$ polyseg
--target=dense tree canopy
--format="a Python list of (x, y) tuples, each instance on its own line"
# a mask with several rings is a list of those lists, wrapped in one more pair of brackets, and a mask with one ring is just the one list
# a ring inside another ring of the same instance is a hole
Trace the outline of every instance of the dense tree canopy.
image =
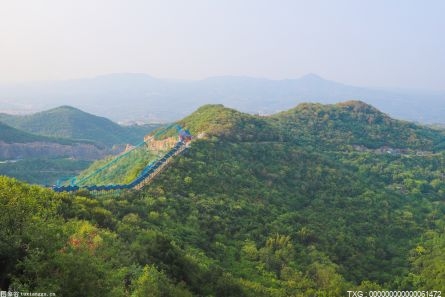
[(0, 288), (33, 291), (51, 291), (63, 296), (346, 296), (348, 290), (445, 290), (445, 203), (445, 153), (439, 146), (445, 140), (442, 132), (394, 120), (361, 103), (353, 102), (335, 106), (303, 105), (293, 111), (271, 117), (248, 116), (220, 106), (206, 106), (180, 123), (204, 138), (197, 140), (147, 187), (138, 192), (113, 193), (108, 196), (93, 197), (88, 193), (56, 194), (47, 189), (26, 185), (5, 177), (0, 178), (0, 252)]

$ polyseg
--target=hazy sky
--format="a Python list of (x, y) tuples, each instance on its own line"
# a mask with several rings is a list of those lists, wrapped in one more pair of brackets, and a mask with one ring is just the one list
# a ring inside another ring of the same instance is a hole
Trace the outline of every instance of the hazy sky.
[(242, 75), (278, 79), (299, 77), (308, 73), (315, 73), (329, 79), (355, 85), (421, 88), (445, 90), (445, 1), (439, 0), (349, 0), (304, 1), (292, 0), (144, 0), (0, 0), (0, 82), (77, 78), (120, 72), (138, 72), (166, 78), (197, 79), (221, 75)]

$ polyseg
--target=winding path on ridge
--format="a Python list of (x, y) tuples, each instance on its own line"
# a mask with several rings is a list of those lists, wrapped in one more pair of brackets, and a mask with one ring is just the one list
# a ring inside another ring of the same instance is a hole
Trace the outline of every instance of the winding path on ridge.
[(139, 190), (146, 185), (148, 185), (154, 178), (156, 176), (164, 170), (174, 157), (180, 154), (188, 147), (192, 137), (189, 131), (184, 129), (177, 124), (173, 124), (165, 128), (148, 139), (152, 139), (162, 134), (163, 134), (173, 126), (175, 126), (179, 135), (179, 139), (174, 146), (161, 157), (145, 166), (135, 179), (128, 183), (123, 184), (101, 185), (82, 185), (90, 178), (95, 175), (96, 175), (112, 165), (135, 149), (147, 143), (147, 141), (145, 140), (130, 150), (118, 156), (97, 170), (78, 181), (74, 178), (71, 179), (71, 184), (67, 186), (57, 184), (51, 188), (56, 192), (73, 192), (81, 190), (87, 190), (91, 192), (97, 193), (120, 190), (131, 190), (129, 189)]

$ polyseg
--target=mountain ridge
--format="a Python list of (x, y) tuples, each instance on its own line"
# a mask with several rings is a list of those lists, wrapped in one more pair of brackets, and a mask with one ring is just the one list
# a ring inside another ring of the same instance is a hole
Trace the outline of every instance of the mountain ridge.
[[(186, 116), (204, 103), (222, 104), (245, 112), (271, 114), (291, 108), (299, 103), (306, 102), (333, 103), (346, 100), (357, 99), (368, 102), (396, 118), (425, 123), (443, 123), (445, 116), (445, 108), (444, 104), (445, 92), (425, 92), (396, 89), (392, 90), (353, 86), (325, 79), (312, 74), (295, 79), (274, 80), (262, 78), (229, 76), (215, 77), (199, 80), (180, 80), (160, 79), (144, 74), (113, 74), (93, 78), (44, 83), (24, 84), (0, 87), (0, 109), (10, 109), (15, 106), (19, 109), (25, 106), (39, 110), (51, 108), (63, 102), (69, 105), (75, 105), (84, 110), (117, 120), (174, 121)], [(35, 104), (36, 95), (39, 99), (40, 105)]]
[(363, 145), (369, 148), (400, 145), (404, 148), (431, 150), (445, 148), (445, 132), (436, 130), (409, 122), (393, 119), (373, 106), (361, 101), (352, 100), (335, 104), (303, 103), (291, 109), (269, 116), (255, 116), (219, 105), (205, 105), (179, 122), (183, 126), (188, 128), (195, 134), (203, 132), (212, 136), (221, 136), (239, 140), (243, 139), (264, 141), (279, 140), (300, 143), (305, 145), (329, 147), (342, 147), (354, 145)]
[[(232, 109), (220, 104), (203, 106), (177, 123), (182, 127), (190, 131), (198, 140), (203, 139), (241, 144), (268, 145), (272, 144), (294, 146), (299, 149), (322, 154), (337, 152), (365, 151), (378, 153), (383, 152), (399, 155), (434, 154), (445, 148), (445, 131), (440, 131), (410, 123), (393, 119), (372, 106), (361, 101), (348, 101), (340, 103), (325, 105), (314, 103), (303, 103), (290, 110), (270, 116), (255, 116)], [(132, 176), (137, 175), (140, 170), (145, 167), (149, 156), (143, 150), (134, 155), (134, 160), (129, 159), (121, 163), (113, 163), (112, 170), (107, 170), (107, 176), (112, 176), (114, 183), (119, 183), (119, 179), (126, 180), (126, 172), (130, 172)], [(111, 159), (99, 161), (86, 170), (82, 175), (89, 175)], [(178, 133), (175, 127), (170, 127), (161, 138), (170, 138)], [(114, 171), (125, 175), (121, 176), (109, 171)], [(154, 130), (154, 134), (160, 133)]]

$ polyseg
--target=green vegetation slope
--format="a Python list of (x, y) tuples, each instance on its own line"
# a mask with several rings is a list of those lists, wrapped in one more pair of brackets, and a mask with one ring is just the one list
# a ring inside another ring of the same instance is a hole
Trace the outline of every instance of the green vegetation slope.
[(52, 137), (47, 137), (26, 132), (12, 127), (1, 122), (0, 123), (0, 141), (7, 143), (19, 143), (42, 142), (50, 142), (64, 144), (70, 144), (74, 143), (74, 141)]
[(288, 139), (292, 139), (305, 145), (315, 146), (319, 144), (335, 147), (343, 147), (347, 145), (363, 145), (369, 148), (377, 148), (385, 146), (396, 148), (406, 148), (431, 151), (445, 148), (444, 133), (427, 127), (408, 122), (393, 119), (371, 106), (361, 101), (348, 101), (332, 105), (310, 104), (300, 104), (296, 108), (277, 114), (272, 117), (285, 133)]
[[(348, 290), (445, 290), (445, 203), (445, 153), (440, 145), (444, 139), (442, 132), (390, 119), (362, 102), (350, 102), (345, 104), (300, 106), (288, 112), (270, 117), (249, 116), (221, 106), (205, 106), (180, 122), (195, 135), (201, 135), (184, 154), (180, 156), (149, 186), (139, 192), (123, 193), (116, 197), (89, 198), (72, 195), (57, 195), (1, 178), (3, 192), (0, 219), (2, 236), (14, 245), (0, 245), (1, 272), (0, 285), (2, 289), (9, 284), (28, 289), (53, 291), (64, 296), (79, 296), (69, 289), (81, 285), (86, 295), (113, 296), (346, 296)], [(11, 220), (15, 213), (27, 213), (41, 209), (32, 216), (23, 216), (23, 220)], [(368, 118), (371, 114), (381, 119), (371, 125)], [(40, 205), (55, 205), (46, 209)]]
[(35, 134), (54, 137), (88, 140), (109, 145), (140, 142), (145, 134), (157, 127), (156, 125), (152, 126), (148, 125), (144, 126), (134, 126), (124, 127), (117, 124), (108, 119), (90, 114), (69, 106), (63, 106), (30, 115), (17, 116), (4, 114), (0, 115), (0, 120), (13, 127)]

